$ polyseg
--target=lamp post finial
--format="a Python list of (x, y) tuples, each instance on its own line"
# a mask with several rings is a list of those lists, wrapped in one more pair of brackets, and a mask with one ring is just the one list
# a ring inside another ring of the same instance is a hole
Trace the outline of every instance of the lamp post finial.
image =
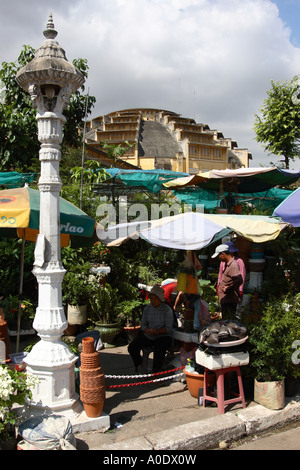
[(54, 23), (53, 20), (52, 13), (50, 12), (46, 28), (43, 33), (47, 40), (48, 39), (53, 39), (57, 36), (57, 32), (55, 29)]

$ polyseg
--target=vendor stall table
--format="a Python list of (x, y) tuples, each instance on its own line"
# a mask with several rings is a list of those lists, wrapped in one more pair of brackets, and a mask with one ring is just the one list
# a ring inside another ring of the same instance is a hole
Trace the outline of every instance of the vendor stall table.
[[(217, 396), (215, 397), (208, 394), (208, 377), (209, 369), (205, 368), (204, 377), (203, 400), (203, 407), (205, 407), (206, 401), (212, 401), (216, 402), (218, 406), (218, 410), (219, 414), (225, 414), (225, 405), (236, 403), (241, 401), (244, 409), (246, 406), (242, 379), (240, 369), (239, 367), (230, 367), (228, 368), (224, 368), (212, 371), (216, 373)], [(239, 394), (237, 394), (237, 397), (225, 400), (224, 383), (224, 379), (225, 375), (232, 372), (236, 372), (237, 374), (239, 390)]]
[[(220, 354), (212, 355), (198, 349), (195, 356), (196, 363), (204, 367), (203, 405), (205, 408), (206, 401), (212, 401), (217, 403), (218, 407), (218, 412), (221, 414), (225, 414), (225, 405), (241, 402), (244, 409), (246, 406), (240, 367), (249, 363), (249, 352), (229, 352), (224, 350), (224, 354)], [(227, 373), (229, 377), (231, 372), (236, 372), (238, 381), (239, 392), (235, 398), (225, 400), (224, 383), (224, 378)], [(208, 393), (208, 375), (212, 370), (216, 375), (217, 395), (213, 396)]]
[(175, 328), (172, 332), (173, 339), (175, 339), (181, 341), (185, 343), (193, 343), (197, 344), (199, 340), (199, 333), (190, 333), (182, 331), (180, 331), (176, 329)]

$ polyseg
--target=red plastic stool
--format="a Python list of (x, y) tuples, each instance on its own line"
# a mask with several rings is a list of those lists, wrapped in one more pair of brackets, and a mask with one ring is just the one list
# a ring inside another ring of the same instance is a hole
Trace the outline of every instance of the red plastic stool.
[[(236, 366), (236, 367), (225, 368), (213, 370), (216, 375), (217, 397), (212, 396), (208, 394), (208, 375), (209, 369), (205, 368), (204, 375), (203, 401), (203, 407), (205, 407), (205, 401), (212, 401), (216, 402), (218, 406), (218, 410), (219, 414), (225, 414), (225, 406), (233, 403), (242, 402), (244, 409), (246, 406), (244, 394), (243, 385), (240, 368)], [(237, 374), (238, 383), (239, 389), (239, 393), (236, 398), (229, 399), (225, 400), (224, 387), (224, 377), (227, 373), (234, 372), (234, 370)]]

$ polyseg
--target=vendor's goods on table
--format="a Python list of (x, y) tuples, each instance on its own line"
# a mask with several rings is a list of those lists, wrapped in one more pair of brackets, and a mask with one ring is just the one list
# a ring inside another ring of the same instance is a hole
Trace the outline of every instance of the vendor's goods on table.
[(248, 339), (247, 332), (247, 328), (239, 322), (235, 320), (223, 320), (214, 322), (208, 326), (204, 327), (200, 332), (199, 337), (199, 344), (211, 345), (226, 346), (228, 342), (230, 347), (231, 346), (244, 343)]

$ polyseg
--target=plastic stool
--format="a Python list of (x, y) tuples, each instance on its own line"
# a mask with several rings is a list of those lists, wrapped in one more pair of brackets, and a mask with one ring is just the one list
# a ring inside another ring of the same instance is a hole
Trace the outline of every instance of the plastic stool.
[(154, 351), (154, 347), (153, 346), (149, 346), (142, 349), (142, 355), (143, 357), (142, 366), (145, 371), (148, 371), (148, 361), (150, 354)]
[[(142, 362), (142, 366), (147, 372), (148, 370), (148, 362), (150, 354), (154, 352), (154, 346), (150, 346), (142, 348), (142, 358), (143, 358)], [(172, 340), (172, 344), (170, 347), (166, 352), (168, 354), (170, 360), (171, 359), (174, 357), (174, 353), (173, 342)], [(166, 355), (165, 360), (167, 356), (167, 355)]]
[[(224, 368), (218, 369), (211, 371), (216, 374), (217, 397), (212, 396), (208, 394), (207, 390), (208, 386), (208, 377), (209, 369), (205, 368), (204, 375), (203, 401), (203, 407), (205, 407), (205, 401), (212, 401), (216, 402), (218, 406), (218, 410), (219, 414), (225, 414), (225, 406), (233, 403), (242, 402), (243, 408), (247, 407), (246, 406), (243, 385), (240, 368), (236, 366), (237, 367)], [(224, 376), (231, 372), (236, 372), (237, 376), (239, 389), (239, 393), (236, 398), (229, 399), (225, 400), (224, 385)]]

